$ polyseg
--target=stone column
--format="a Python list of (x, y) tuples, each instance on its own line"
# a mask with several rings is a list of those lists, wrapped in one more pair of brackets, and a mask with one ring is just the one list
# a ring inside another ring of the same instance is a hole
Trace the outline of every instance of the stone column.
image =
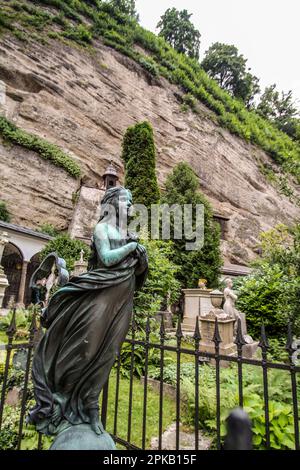
[(26, 284), (27, 270), (29, 262), (30, 261), (23, 260), (21, 276), (20, 287), (19, 286), (18, 300), (17, 302), (19, 307), (24, 307), (25, 288)]
[(1, 264), (3, 253), (5, 246), (9, 241), (9, 237), (7, 233), (3, 231), (0, 235), (0, 309), (1, 309), (5, 292), (5, 290), (9, 285), (7, 277), (4, 272), (4, 270)]

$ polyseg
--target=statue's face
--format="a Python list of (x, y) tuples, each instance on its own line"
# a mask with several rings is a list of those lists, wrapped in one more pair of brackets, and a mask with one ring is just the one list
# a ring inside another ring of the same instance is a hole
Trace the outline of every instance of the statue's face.
[(227, 282), (227, 287), (232, 288), (233, 286), (233, 282), (230, 278)]
[(126, 218), (130, 215), (130, 211), (132, 204), (132, 197), (130, 192), (126, 190), (122, 190), (120, 193), (119, 198), (119, 219), (127, 217)]

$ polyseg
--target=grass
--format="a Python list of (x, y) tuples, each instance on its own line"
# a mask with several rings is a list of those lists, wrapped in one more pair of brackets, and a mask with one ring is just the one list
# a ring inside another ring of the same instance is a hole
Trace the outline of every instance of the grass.
[[(144, 384), (136, 378), (133, 379), (133, 400), (131, 432), (131, 437), (130, 442), (141, 448), (142, 442), (143, 409), (144, 395)], [(151, 437), (157, 437), (159, 433), (159, 393), (148, 387), (147, 395), (146, 442), (146, 448), (150, 448)], [(118, 409), (117, 436), (127, 441), (129, 400), (129, 380), (121, 377), (119, 392)], [(108, 404), (108, 416), (106, 428), (108, 432), (112, 433), (114, 429), (115, 406), (116, 372), (113, 370), (110, 376)], [(175, 401), (165, 394), (163, 402), (163, 430), (165, 430), (169, 425), (175, 421)]]

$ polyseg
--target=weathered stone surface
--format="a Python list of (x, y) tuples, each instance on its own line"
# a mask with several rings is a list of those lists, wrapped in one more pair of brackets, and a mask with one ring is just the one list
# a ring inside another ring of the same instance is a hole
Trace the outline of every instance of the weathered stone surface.
[(26, 150), (19, 146), (13, 146), (11, 147), (3, 146), (0, 139), (0, 199), (6, 201), (8, 209), (12, 215), (12, 222), (24, 226), (34, 229), (45, 223), (49, 223), (59, 228), (63, 229), (67, 229), (71, 220), (74, 208), (72, 201), (72, 195), (76, 190), (78, 186), (78, 182), (72, 178), (65, 172), (59, 168), (44, 160), (34, 152)]
[[(211, 112), (199, 104), (199, 115), (181, 112), (177, 96), (180, 91), (163, 79), (154, 79), (130, 59), (103, 45), (99, 42), (94, 43), (97, 52), (93, 53), (50, 40), (47, 45), (31, 42), (27, 44), (7, 37), (2, 37), (0, 43), (0, 78), (7, 84), (6, 115), (21, 127), (57, 144), (79, 162), (83, 170), (85, 184), (100, 188), (101, 177), (108, 163), (112, 159), (122, 175), (122, 163), (120, 157), (122, 135), (128, 126), (142, 120), (149, 120), (154, 127), (157, 150), (159, 180), (162, 187), (168, 174), (178, 162), (187, 161), (199, 176), (200, 186), (212, 203), (216, 212), (230, 216), (228, 240), (222, 244), (225, 260), (234, 263), (246, 263), (254, 257), (258, 233), (273, 226), (279, 222), (290, 223), (300, 215), (300, 209), (275, 190), (261, 173), (258, 166), (262, 163), (272, 164), (272, 160), (261, 150), (232, 135), (214, 123)], [(72, 212), (71, 195), (76, 189), (76, 183), (62, 171), (41, 160), (37, 156), (18, 148), (9, 149), (1, 146), (1, 186), (0, 197), (7, 200), (15, 222), (34, 227), (45, 220), (59, 226), (68, 225)]]
[[(176, 450), (176, 423), (172, 423), (168, 428), (162, 435), (162, 450)], [(180, 450), (195, 450), (195, 434), (183, 430), (181, 425), (180, 428)], [(199, 431), (198, 450), (209, 450), (211, 443), (211, 439), (204, 436)], [(151, 450), (158, 450), (158, 438), (152, 438), (151, 443)]]

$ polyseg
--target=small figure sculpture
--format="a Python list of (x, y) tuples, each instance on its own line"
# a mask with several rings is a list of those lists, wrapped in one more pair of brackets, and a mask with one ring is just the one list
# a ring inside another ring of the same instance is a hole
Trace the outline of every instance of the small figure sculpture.
[(253, 343), (253, 340), (251, 336), (247, 334), (246, 319), (244, 313), (240, 312), (235, 308), (235, 304), (238, 298), (234, 292), (232, 288), (233, 288), (233, 282), (231, 278), (227, 278), (225, 281), (226, 287), (224, 290), (224, 297), (225, 301), (224, 304), (223, 309), (230, 317), (235, 319), (234, 330), (234, 336), (236, 336), (238, 323), (239, 318), (241, 321), (242, 331), (244, 339), (247, 344)]
[(32, 375), (35, 388), (36, 406), (30, 411), (29, 422), (34, 423), (39, 432), (55, 435), (67, 429), (61, 436), (68, 432), (80, 434), (78, 425), (90, 426), (90, 433), (98, 436), (105, 432), (99, 418), (99, 395), (108, 378), (111, 369), (129, 328), (132, 312), (134, 291), (142, 287), (147, 275), (147, 257), (145, 249), (127, 233), (123, 233), (120, 227), (132, 204), (131, 192), (122, 187), (115, 187), (107, 190), (101, 204), (101, 215), (92, 239), (92, 254), (87, 272), (73, 278), (53, 295), (44, 314), (44, 324), (47, 330), (37, 348), (33, 361)]
[(231, 278), (227, 278), (225, 281), (226, 288), (224, 290), (224, 297), (225, 301), (224, 304), (223, 309), (227, 315), (228, 314), (231, 317), (236, 319), (236, 320), (240, 318), (239, 313), (235, 308), (235, 303), (237, 299), (237, 297), (232, 289), (233, 287), (233, 282)]

